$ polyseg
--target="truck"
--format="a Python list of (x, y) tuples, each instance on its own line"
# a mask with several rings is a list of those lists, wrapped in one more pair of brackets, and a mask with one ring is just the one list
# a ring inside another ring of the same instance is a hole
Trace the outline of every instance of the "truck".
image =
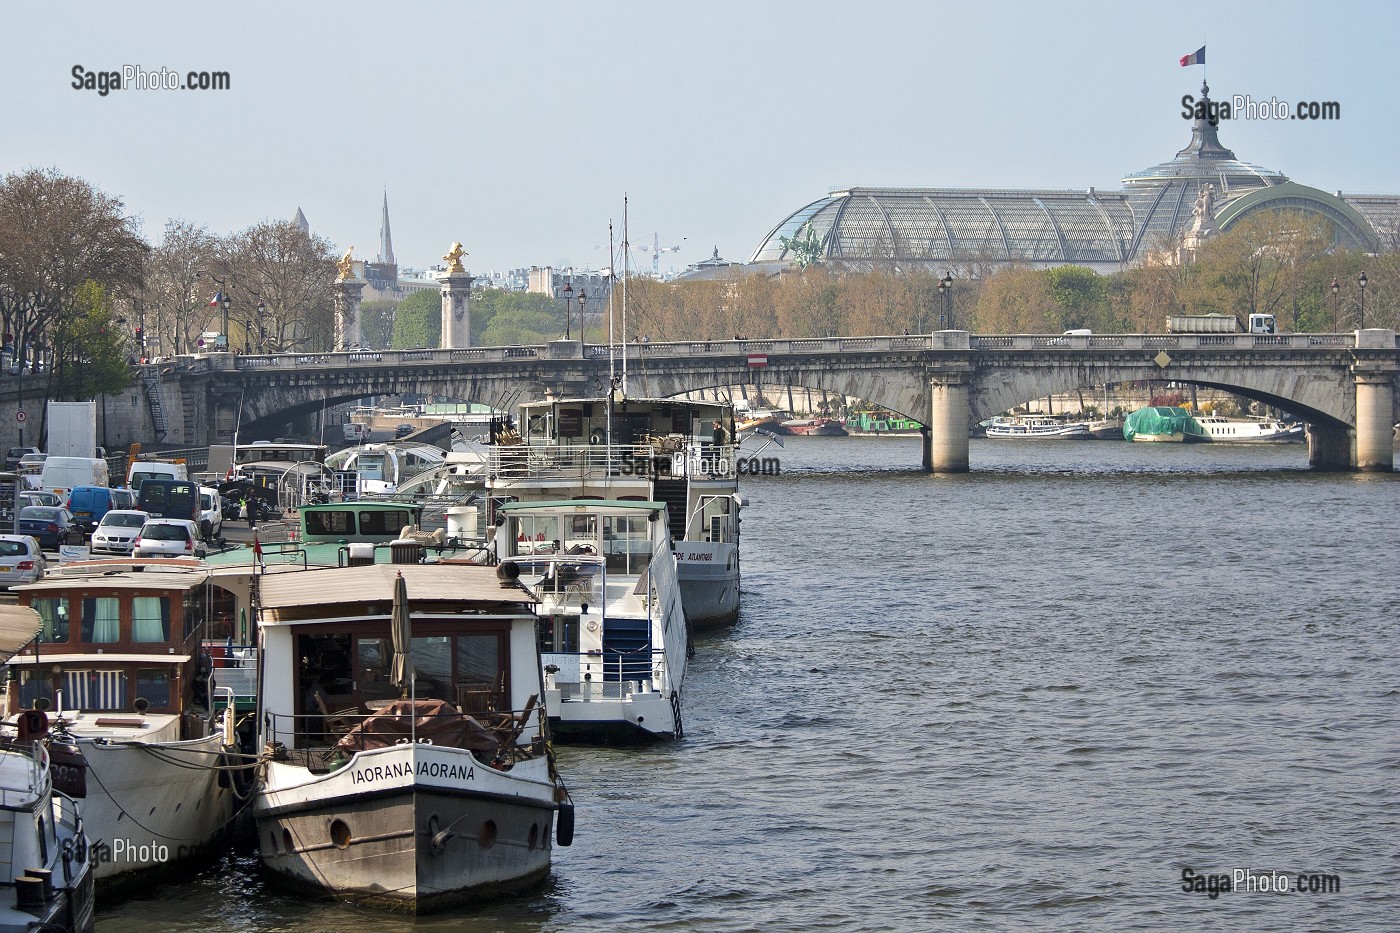
[(95, 458), (97, 448), (96, 442), (97, 434), (96, 401), (48, 401), (47, 406), (47, 453), (52, 456)]
[[(1177, 334), (1228, 334), (1246, 332), (1245, 328), (1237, 316), (1216, 313), (1201, 315), (1175, 315), (1167, 317), (1167, 332)], [(1254, 313), (1249, 315), (1247, 332), (1253, 334), (1277, 334), (1276, 317), (1272, 314)]]

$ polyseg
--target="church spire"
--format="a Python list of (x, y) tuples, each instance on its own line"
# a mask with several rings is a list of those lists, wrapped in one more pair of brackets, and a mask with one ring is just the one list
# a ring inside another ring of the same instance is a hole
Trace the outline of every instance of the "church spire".
[(309, 223), (307, 219), (299, 206), (298, 207), (292, 222), (305, 237), (310, 235)]
[(381, 223), (380, 238), (380, 246), (378, 262), (384, 264), (396, 264), (393, 250), (386, 190), (384, 194)]

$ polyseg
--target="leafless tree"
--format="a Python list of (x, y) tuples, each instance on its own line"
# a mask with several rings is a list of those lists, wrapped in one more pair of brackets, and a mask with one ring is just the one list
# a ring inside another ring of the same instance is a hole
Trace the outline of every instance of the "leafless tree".
[(135, 219), (125, 215), (122, 200), (109, 196), (82, 179), (62, 175), (54, 169), (32, 169), (8, 175), (0, 182), (0, 322), (23, 354), (25, 346), (43, 344), (67, 317), (88, 312), (90, 304), (83, 299), (84, 286), (97, 285), (114, 298), (127, 298), (139, 292), (143, 262), (149, 249), (139, 235)]
[(215, 286), (206, 279), (201, 280), (199, 272), (213, 268), (218, 254), (219, 240), (205, 228), (182, 220), (172, 220), (167, 223), (161, 243), (151, 253), (146, 265), (145, 287), (135, 312), (144, 326), (148, 349), (172, 356), (190, 350), (212, 311), (209, 304)]
[(306, 235), (292, 222), (262, 222), (221, 241), (217, 265), (224, 273), (233, 304), (230, 309), (231, 320), (244, 324), (253, 350), (286, 351), (300, 349), (330, 349), (334, 340), (332, 284), (336, 274), (336, 254), (327, 239)]

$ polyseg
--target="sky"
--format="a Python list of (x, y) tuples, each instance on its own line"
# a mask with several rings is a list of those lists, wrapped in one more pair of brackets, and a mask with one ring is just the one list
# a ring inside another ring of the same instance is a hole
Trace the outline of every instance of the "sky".
[[(83, 177), (122, 201), (154, 243), (169, 219), (186, 219), (223, 235), (303, 210), (314, 232), (368, 260), (377, 256), (381, 201), (387, 190), (398, 264), (426, 268), (459, 240), (474, 274), (537, 265), (605, 268), (610, 222), (620, 243), (626, 197), (632, 266), (650, 268), (658, 237), (661, 269), (681, 269), (712, 254), (744, 262), (784, 217), (833, 190), (854, 186), (1119, 188), (1122, 176), (1168, 159), (1190, 139), (1180, 100), (1209, 79), (1213, 98), (1337, 101), (1342, 119), (1329, 122), (1235, 120), (1221, 126), (1220, 139), (1240, 157), (1329, 192), (1400, 193), (1400, 57), (1394, 54), (1400, 6), (1389, 3), (995, 2), (944, 4), (920, 0), (720, 0), (656, 3), (467, 0), (460, 2), (63, 3), (2, 1), (7, 54), (0, 58), (0, 173), (41, 167)], [(231, 87), (220, 91), (74, 89), (74, 66), (85, 71), (226, 71)], [(1177, 60), (1205, 44), (1208, 64), (1182, 68)]]

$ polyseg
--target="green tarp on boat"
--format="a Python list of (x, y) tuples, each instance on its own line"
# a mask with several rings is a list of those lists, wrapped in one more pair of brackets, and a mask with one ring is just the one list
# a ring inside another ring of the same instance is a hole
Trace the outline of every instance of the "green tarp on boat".
[(1170, 406), (1152, 406), (1135, 411), (1128, 415), (1124, 423), (1123, 432), (1125, 439), (1132, 441), (1135, 435), (1155, 436), (1180, 433), (1185, 441), (1209, 441), (1209, 435), (1185, 408)]

